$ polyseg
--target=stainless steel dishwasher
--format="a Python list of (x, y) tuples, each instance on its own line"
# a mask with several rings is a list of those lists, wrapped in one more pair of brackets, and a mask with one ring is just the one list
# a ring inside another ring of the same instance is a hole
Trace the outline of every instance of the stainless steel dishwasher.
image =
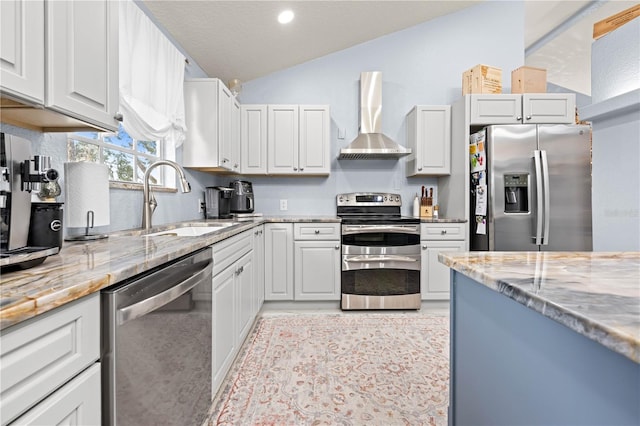
[(212, 371), (211, 367), (212, 331), (212, 250), (207, 248), (103, 290), (101, 294), (102, 322), (102, 409), (103, 425), (201, 425), (205, 419), (212, 400)]

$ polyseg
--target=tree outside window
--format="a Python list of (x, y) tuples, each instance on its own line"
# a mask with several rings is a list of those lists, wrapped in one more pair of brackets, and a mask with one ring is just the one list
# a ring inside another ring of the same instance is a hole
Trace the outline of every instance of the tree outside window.
[[(150, 164), (163, 158), (161, 141), (141, 141), (133, 139), (120, 125), (117, 133), (82, 132), (68, 133), (67, 146), (68, 161), (86, 161), (106, 164), (109, 168), (111, 181), (131, 183), (143, 183), (144, 175)], [(150, 183), (156, 185), (164, 185), (164, 177), (161, 168), (157, 168), (152, 171), (150, 178)]]

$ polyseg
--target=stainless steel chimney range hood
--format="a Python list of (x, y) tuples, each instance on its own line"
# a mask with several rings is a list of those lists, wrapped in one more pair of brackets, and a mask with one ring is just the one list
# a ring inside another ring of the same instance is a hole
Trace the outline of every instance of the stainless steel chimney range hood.
[(348, 146), (340, 150), (339, 159), (396, 159), (411, 153), (411, 149), (401, 146), (381, 132), (382, 72), (362, 72), (360, 79), (360, 133)]

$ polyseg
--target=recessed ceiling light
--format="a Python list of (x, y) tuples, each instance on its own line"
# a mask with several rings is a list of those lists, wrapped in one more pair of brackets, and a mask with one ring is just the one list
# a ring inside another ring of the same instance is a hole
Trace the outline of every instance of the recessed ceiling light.
[(286, 24), (292, 21), (294, 17), (294, 13), (290, 10), (285, 10), (278, 15), (278, 22), (282, 24)]

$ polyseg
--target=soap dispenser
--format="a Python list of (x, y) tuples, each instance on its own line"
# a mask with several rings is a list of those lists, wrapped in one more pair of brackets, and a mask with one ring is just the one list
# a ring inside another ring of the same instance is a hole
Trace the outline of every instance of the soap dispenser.
[(413, 203), (413, 216), (415, 217), (419, 217), (420, 215), (419, 209), (420, 207), (420, 199), (417, 193), (416, 194)]

